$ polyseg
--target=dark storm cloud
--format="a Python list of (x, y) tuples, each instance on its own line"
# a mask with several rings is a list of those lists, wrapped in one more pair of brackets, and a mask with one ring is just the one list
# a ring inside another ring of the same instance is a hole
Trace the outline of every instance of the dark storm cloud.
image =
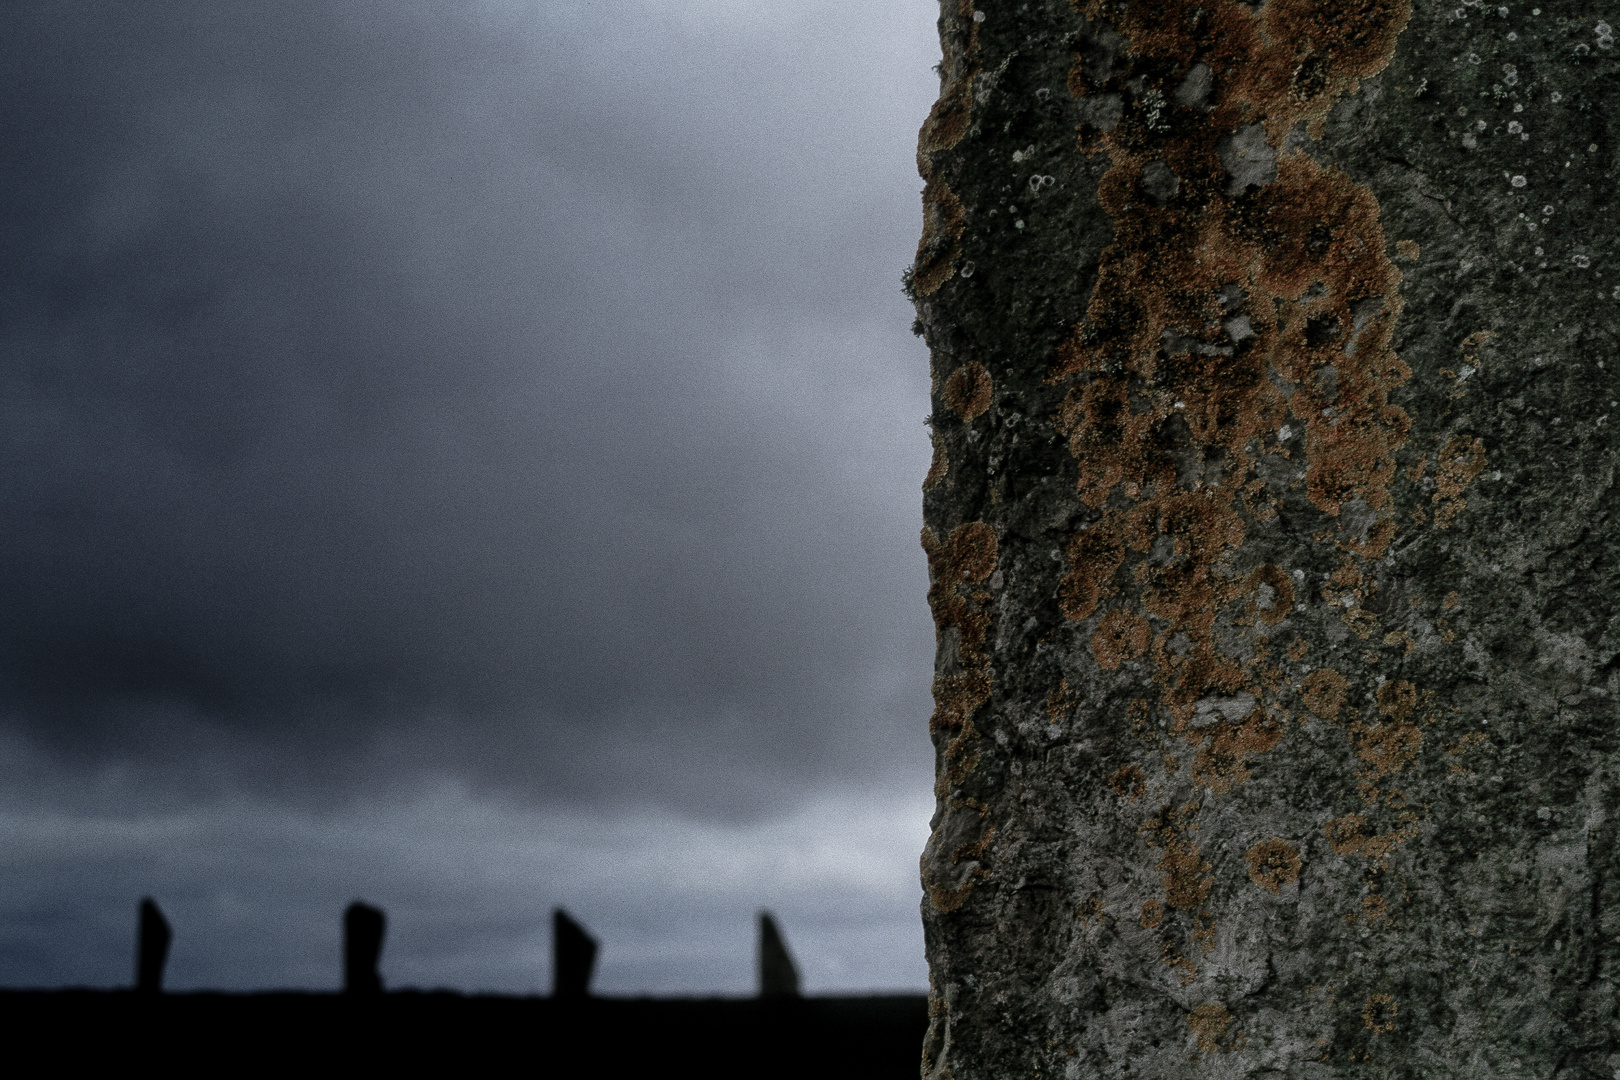
[(918, 223), (909, 155), (893, 118), (914, 124), (928, 81), (874, 78), (895, 12), (837, 3), (728, 16), (730, 33), (645, 3), (446, 6), (391, 3), (155, 4), (12, 6), (0, 55), (0, 500), (0, 719), (16, 737), (77, 768), (126, 767), (165, 786), (211, 785), (323, 797), (445, 772), (540, 799), (646, 799), (736, 812), (832, 781), (871, 782), (923, 762), (928, 633), (915, 540), (915, 486), (926, 463), (924, 372), (895, 283)]

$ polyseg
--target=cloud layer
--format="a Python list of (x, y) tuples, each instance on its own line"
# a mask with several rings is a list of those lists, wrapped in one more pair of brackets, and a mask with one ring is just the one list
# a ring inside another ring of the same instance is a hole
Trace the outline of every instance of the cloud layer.
[[(0, 122), (0, 484), (0, 719), (13, 767), (41, 777), (1, 843), (13, 870), (39, 855), (21, 839), (72, 822), (235, 821), (243, 836), (305, 820), (406, 820), (446, 789), (499, 822), (480, 836), (518, 835), (565, 814), (584, 853), (589, 821), (641, 820), (757, 831), (840, 800), (914, 808), (927, 788), (926, 692), (931, 646), (916, 533), (917, 484), (926, 466), (926, 366), (896, 284), (918, 229), (910, 139), (933, 91), (931, 6), (923, 0), (757, 4), (579, 3), (286, 3), (248, 8), (197, 3), (23, 6), (0, 47), (9, 93)], [(46, 978), (57, 968), (0, 943), (0, 983)], [(354, 858), (316, 845), (311, 882)], [(183, 829), (158, 847), (194, 867)], [(196, 851), (233, 850), (209, 824)]]

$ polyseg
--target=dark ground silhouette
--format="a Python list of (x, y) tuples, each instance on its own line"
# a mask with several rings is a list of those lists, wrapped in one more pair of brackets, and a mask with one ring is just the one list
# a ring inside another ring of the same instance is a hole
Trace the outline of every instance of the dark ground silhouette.
[(589, 993), (599, 943), (561, 908), (553, 912), (555, 989), (551, 998), (384, 990), (378, 969), (387, 925), (383, 911), (357, 901), (344, 912), (343, 993), (162, 993), (163, 969), (174, 933), (154, 901), (146, 897), (138, 911), (136, 984), (133, 990), (0, 991), (0, 1033), (16, 1059), (48, 1059), (51, 1072), (74, 1072), (93, 1067), (127, 1070), (134, 1061), (160, 1064), (167, 1072), (258, 1073), (268, 1068), (479, 1075), (485, 1068), (541, 1077), (638, 1077), (693, 1073), (709, 1078), (837, 1077), (841, 1080), (909, 1080), (917, 1074), (928, 1019), (924, 995), (801, 997), (798, 970), (771, 913), (760, 912), (757, 999), (600, 998)]
[(641, 1077), (693, 1073), (706, 1077), (835, 1077), (841, 1080), (910, 1080), (916, 1076), (927, 1022), (927, 999), (920, 995), (730, 999), (521, 998), (407, 991), (365, 996), (301, 993), (139, 995), (129, 991), (0, 991), (0, 1032), (17, 1054), (30, 1047), (54, 1059), (51, 1071), (70, 1073), (98, 1066), (128, 1068), (134, 1061), (161, 1063), (166, 1071), (257, 1072), (267, 1068), (396, 1070), (418, 1075), (441, 1070), (467, 1076), (520, 1065), (524, 1074), (539, 1077)]

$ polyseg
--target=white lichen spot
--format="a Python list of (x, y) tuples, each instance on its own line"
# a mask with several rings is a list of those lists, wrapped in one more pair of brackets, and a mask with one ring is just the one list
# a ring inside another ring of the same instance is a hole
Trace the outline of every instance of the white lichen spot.
[(1593, 143), (1588, 145), (1588, 152), (1595, 152), (1599, 149), (1597, 143)]
[(1584, 269), (1590, 267), (1591, 261), (1589, 256), (1582, 254), (1572, 255), (1571, 261), (1578, 267)]
[(1579, 56), (1589, 55), (1591, 49), (1586, 43), (1579, 43), (1574, 46), (1574, 53)]
[(1466, 116), (1468, 112), (1467, 106), (1460, 106), (1457, 110), (1457, 116)]
[(1478, 53), (1472, 53), (1467, 54), (1467, 59), (1470, 64), (1477, 65), (1481, 63), (1481, 59)]
[(1471, 375), (1475, 373), (1477, 369), (1468, 365), (1464, 365), (1459, 369), (1457, 380), (1460, 383), (1466, 381)]
[(1015, 221), (1015, 228), (1019, 229), (1021, 230), (1025, 228), (1025, 221), (1021, 219)]
[(973, 21), (976, 23), (981, 23), (985, 21), (986, 15), (984, 11), (980, 10), (981, 11), (975, 11), (973, 15)]
[(1505, 17), (1509, 14), (1509, 10), (1506, 6), (1497, 8), (1497, 12), (1500, 17)]
[(1551, 95), (1550, 101), (1555, 104), (1562, 102), (1563, 96), (1559, 91), (1554, 91)]
[(1548, 217), (1554, 212), (1555, 208), (1551, 203), (1543, 206), (1541, 212), (1544, 217)]
[(1471, 150), (1476, 148), (1478, 144), (1477, 136), (1471, 132), (1467, 132), (1462, 137), (1460, 141), (1464, 147)]
[(1514, 42), (1517, 41), (1518, 35), (1514, 32), (1510, 32), (1506, 35), (1506, 39), (1510, 42)]
[(959, 272), (962, 278), (971, 278), (976, 270), (976, 262), (969, 260), (962, 265)]
[(1534, 254), (1537, 256), (1541, 256), (1545, 254), (1544, 249), (1538, 246), (1534, 250)]
[(1537, 817), (1541, 820), (1547, 820), (1551, 818), (1552, 812), (1550, 808), (1545, 806), (1543, 806), (1537, 809)]
[[(1278, 430), (1278, 437), (1279, 441), (1286, 441), (1292, 437), (1294, 433), (1290, 425), (1285, 424)], [(1616, 292), (1620, 296), (1620, 287), (1617, 287)]]
[(1525, 176), (1521, 174), (1512, 176), (1510, 183), (1515, 188), (1521, 188), (1526, 186), (1527, 180)]
[(1507, 129), (1509, 134), (1521, 134), (1524, 130), (1522, 123), (1516, 120), (1509, 122)]
[(1616, 300), (1620, 300), (1620, 285), (1618, 285), (1613, 288), (1612, 298)]

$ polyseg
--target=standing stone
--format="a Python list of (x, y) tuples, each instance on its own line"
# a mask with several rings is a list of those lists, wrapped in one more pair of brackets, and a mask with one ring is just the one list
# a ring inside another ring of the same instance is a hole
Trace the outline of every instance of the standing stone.
[(934, 460), (925, 482), (923, 536), (938, 643), (933, 720), (938, 803), (921, 869), (933, 1002), (923, 1070), (934, 1077), (1613, 1077), (1620, 1071), (1620, 533), (1615, 499), (1620, 319), (1620, 66), (1612, 28), (1585, 6), (1345, 0), (943, 0), (941, 94), (919, 136), (925, 228), (908, 284), (932, 356)]
[(797, 998), (800, 993), (800, 976), (780, 931), (770, 912), (762, 911), (759, 915), (758, 958), (759, 992), (760, 998)]
[(139, 994), (161, 994), (165, 966), (172, 939), (172, 931), (170, 925), (152, 898), (146, 897), (140, 901), (138, 912), (136, 977), (136, 989)]
[(553, 997), (561, 999), (584, 999), (590, 995), (590, 984), (599, 947), (598, 942), (578, 923), (568, 916), (562, 908), (556, 908), (553, 915)]
[(356, 900), (346, 909), (344, 920), (344, 987), (346, 993), (357, 995), (375, 995), (382, 993), (383, 987), (378, 968), (386, 930), (386, 919), (383, 911)]

